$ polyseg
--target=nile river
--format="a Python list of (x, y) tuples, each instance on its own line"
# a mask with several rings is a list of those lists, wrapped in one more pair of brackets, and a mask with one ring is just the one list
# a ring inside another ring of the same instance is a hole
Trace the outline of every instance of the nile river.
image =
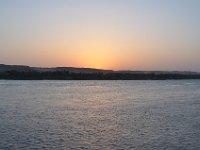
[(177, 80), (155, 81), (12, 81), (0, 80), (0, 149), (5, 150), (23, 150), (52, 149), (59, 150), (72, 149), (77, 150), (81, 149), (122, 150), (151, 150), (155, 149), (160, 150), (164, 149), (175, 150), (196, 150), (200, 149), (200, 80)]

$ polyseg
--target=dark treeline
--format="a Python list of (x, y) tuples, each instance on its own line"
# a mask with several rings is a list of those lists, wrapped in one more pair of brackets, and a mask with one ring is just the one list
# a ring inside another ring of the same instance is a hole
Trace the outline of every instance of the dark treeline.
[(164, 73), (160, 74), (152, 73), (108, 73), (73, 73), (66, 71), (59, 71), (47, 72), (27, 71), (6, 71), (8, 72), (0, 73), (0, 79), (17, 80), (158, 80), (177, 79), (200, 79), (200, 74), (188, 74)]

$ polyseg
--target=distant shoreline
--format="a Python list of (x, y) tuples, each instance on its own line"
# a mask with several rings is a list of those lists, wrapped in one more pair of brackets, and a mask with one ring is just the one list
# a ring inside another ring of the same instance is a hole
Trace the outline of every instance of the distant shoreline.
[(173, 80), (194, 79), (200, 79), (200, 73), (196, 72), (180, 71), (119, 71), (105, 70), (89, 68), (79, 68), (67, 67), (45, 68), (41, 68), (25, 66), (13, 65), (8, 65), (0, 64), (0, 79), (9, 80)]

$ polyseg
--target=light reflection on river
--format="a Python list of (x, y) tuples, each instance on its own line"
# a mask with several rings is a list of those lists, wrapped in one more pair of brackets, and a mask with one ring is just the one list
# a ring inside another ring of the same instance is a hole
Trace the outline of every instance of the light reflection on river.
[(200, 80), (180, 80), (158, 81), (10, 81), (0, 80), (0, 149), (60, 149), (58, 150), (67, 149), (135, 149), (139, 150), (160, 149), (200, 149)]

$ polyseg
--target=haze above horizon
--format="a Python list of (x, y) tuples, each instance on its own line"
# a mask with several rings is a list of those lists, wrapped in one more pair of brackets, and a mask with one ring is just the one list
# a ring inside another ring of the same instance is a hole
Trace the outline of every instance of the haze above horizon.
[(0, 28), (0, 64), (13, 64), (43, 67), (69, 66), (76, 67), (93, 68), (117, 70), (173, 70), (200, 71), (200, 41), (199, 43), (200, 35), (200, 0), (167, 0), (163, 1), (157, 0), (100, 0), (46, 0), (42, 1), (38, 0), (29, 0), (31, 1), (21, 0), (17, 1), (13, 0), (2, 0), (0, 3), (0, 17), (1, 21)]

